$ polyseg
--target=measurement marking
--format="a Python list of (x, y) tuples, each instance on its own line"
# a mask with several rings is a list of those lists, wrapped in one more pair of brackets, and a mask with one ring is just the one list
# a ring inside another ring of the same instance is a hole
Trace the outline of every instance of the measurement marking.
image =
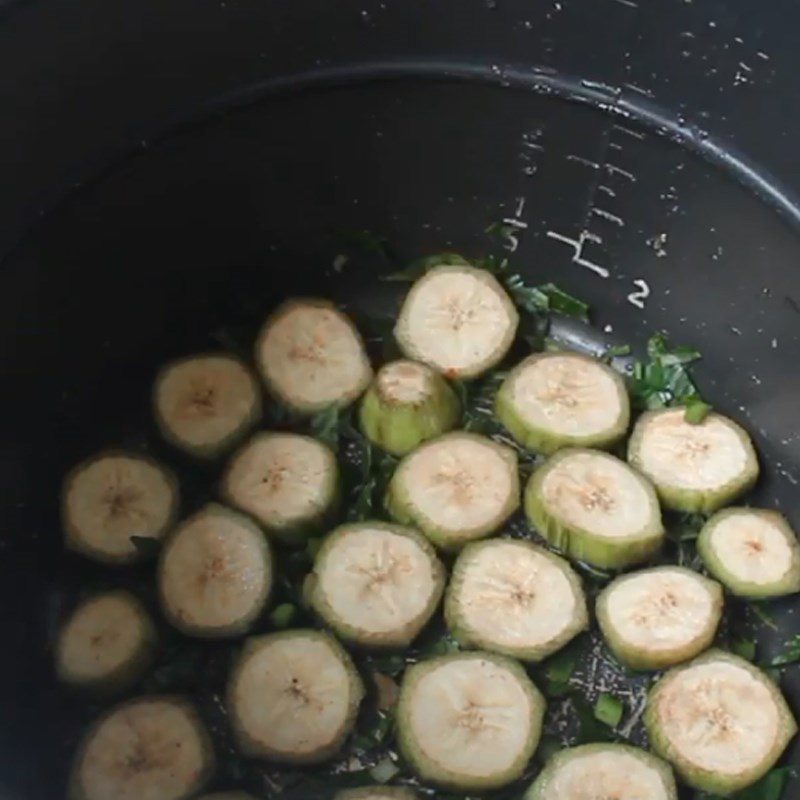
[(597, 186), (598, 191), (600, 191), (611, 197), (616, 197), (616, 192), (608, 186), (601, 184)]
[(615, 2), (628, 7), (634, 8), (638, 8), (638, 4), (632, 0), (615, 0)]
[(507, 218), (503, 218), (502, 221), (503, 224), (516, 229), (520, 230), (524, 230), (528, 228), (528, 223), (525, 222), (516, 217), (512, 218), (511, 217)]
[(765, 61), (769, 61), (769, 56), (765, 53), (761, 51), (757, 51), (755, 55)]
[(631, 83), (624, 83), (623, 85), (628, 88), (648, 98), (654, 98), (655, 94), (650, 90)]
[(526, 199), (524, 196), (517, 198), (517, 205), (515, 211), (515, 216), (518, 220), (521, 216), (525, 207)]
[(609, 141), (608, 144), (609, 148), (618, 151), (622, 151), (623, 149), (622, 145), (619, 144), (615, 142)]
[(646, 138), (644, 133), (638, 132), (618, 124), (614, 124), (612, 127), (613, 130), (619, 131), (639, 140), (643, 140)]
[(602, 244), (603, 242), (602, 237), (594, 233), (587, 230), (584, 230), (582, 235), (585, 241), (589, 241), (596, 244)]
[(623, 219), (603, 209), (592, 206), (591, 213), (617, 225), (620, 227), (625, 227), (625, 223)]
[(631, 173), (613, 164), (607, 162), (603, 165), (609, 174), (616, 174), (626, 178), (631, 182), (636, 182), (636, 177)]
[(603, 278), (608, 278), (610, 274), (609, 270), (583, 257), (583, 246), (586, 241), (597, 241), (591, 238), (587, 231), (582, 231), (578, 240), (573, 239), (564, 235), (551, 230), (547, 230), (545, 235), (550, 238), (561, 242), (570, 246), (573, 250), (572, 262), (584, 267), (592, 271)]
[(596, 170), (600, 170), (600, 166), (598, 163), (577, 155), (572, 154), (568, 154), (565, 160), (579, 163), (589, 167)]
[(642, 279), (637, 279), (632, 282), (635, 286), (639, 287), (639, 291), (633, 292), (627, 296), (627, 300), (632, 304), (640, 309), (644, 308), (646, 298), (650, 297), (650, 289), (647, 283)]

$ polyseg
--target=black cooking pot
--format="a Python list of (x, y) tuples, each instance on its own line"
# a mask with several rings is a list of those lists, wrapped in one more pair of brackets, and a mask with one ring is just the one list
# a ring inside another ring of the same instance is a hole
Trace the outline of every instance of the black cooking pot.
[[(387, 268), (376, 258), (341, 274), (330, 268), (345, 232), (369, 230), (387, 237), (400, 261), (434, 250), (481, 251), (487, 224), (506, 219), (504, 246), (520, 273), (535, 281), (553, 280), (593, 304), (596, 329), (566, 328), (564, 334), (589, 342), (642, 342), (656, 328), (703, 350), (699, 384), (713, 403), (752, 431), (766, 469), (753, 501), (783, 510), (796, 524), (800, 455), (797, 408), (800, 391), (800, 175), (796, 153), (796, 33), (800, 9), (792, 0), (753, 3), (746, 0), (475, 0), (324, 2), (313, 0), (182, 0), (112, 4), (105, 0), (5, 0), (0, 27), (0, 95), (3, 111), (0, 186), (3, 385), (0, 619), (5, 650), (0, 660), (0, 796), (36, 800), (61, 797), (82, 706), (54, 686), (49, 649), (53, 627), (73, 591), (96, 580), (95, 571), (62, 552), (57, 499), (61, 476), (71, 464), (104, 445), (139, 445), (149, 430), (148, 392), (154, 369), (169, 357), (210, 347), (214, 332), (226, 326), (253, 327), (284, 296), (294, 293), (326, 294), (363, 310), (393, 301), (371, 271)], [(762, 633), (758, 650), (767, 657), (800, 629), (789, 600), (771, 608), (778, 630)], [(800, 701), (799, 675), (788, 670), (782, 685), (796, 707)]]

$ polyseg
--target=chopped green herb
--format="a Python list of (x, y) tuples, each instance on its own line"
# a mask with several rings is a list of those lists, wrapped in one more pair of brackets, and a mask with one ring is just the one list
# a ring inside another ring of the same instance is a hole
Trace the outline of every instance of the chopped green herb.
[(699, 424), (705, 419), (712, 409), (712, 406), (698, 398), (690, 398), (686, 403), (685, 420), (691, 424)]
[(582, 643), (581, 639), (572, 643), (545, 661), (543, 668), (545, 683), (544, 690), (546, 695), (551, 698), (565, 696), (570, 690), (570, 679), (579, 659)]
[(397, 654), (390, 654), (392, 655), (374, 656), (370, 657), (369, 663), (372, 669), (387, 676), (395, 677), (401, 673), (406, 667), (406, 658)]
[(751, 639), (747, 639), (739, 637), (735, 637), (730, 642), (730, 648), (733, 653), (749, 661), (754, 661), (756, 654), (756, 642)]
[(378, 783), (384, 784), (390, 781), (401, 771), (392, 759), (387, 757), (379, 762), (373, 767), (369, 771), (370, 776)]
[(598, 697), (594, 709), (594, 715), (597, 720), (612, 728), (617, 726), (622, 718), (624, 707), (622, 702), (610, 693), (601, 693)]
[(286, 628), (290, 626), (297, 614), (297, 607), (291, 603), (282, 603), (274, 608), (270, 615), (270, 622), (274, 628)]
[(582, 744), (596, 742), (606, 742), (611, 741), (615, 738), (612, 729), (596, 717), (594, 709), (583, 696), (571, 695), (570, 702), (578, 719), (579, 727), (575, 744)]
[(459, 651), (460, 647), (457, 641), (450, 636), (448, 632), (422, 650), (422, 655), (429, 657), (441, 655), (445, 655)]
[(778, 630), (778, 626), (772, 616), (766, 610), (762, 604), (755, 602), (749, 602), (748, 607), (752, 613), (760, 622), (773, 630)]
[(647, 348), (648, 358), (647, 362), (635, 361), (633, 369), (633, 374), (630, 380), (630, 387), (633, 403), (638, 409), (654, 409), (685, 404), (702, 402), (697, 388), (688, 370), (688, 365), (700, 358), (700, 353), (692, 348), (680, 346), (672, 348), (665, 334), (657, 333), (649, 339)]
[(625, 344), (623, 345), (612, 345), (606, 348), (600, 359), (606, 363), (611, 363), (614, 358), (627, 356), (631, 354), (631, 349), (630, 345)]
[(312, 417), (310, 421), (310, 426), (313, 436), (329, 446), (334, 452), (338, 452), (339, 448), (340, 428), (340, 411), (338, 407), (332, 405)]
[(793, 767), (781, 767), (772, 770), (759, 781), (746, 789), (739, 792), (734, 796), (736, 800), (780, 800), (783, 796), (784, 790), (789, 779), (793, 774)]
[(586, 322), (589, 320), (589, 307), (587, 303), (569, 294), (553, 283), (548, 283), (539, 286), (538, 289), (547, 297), (548, 303), (547, 310)]
[(548, 734), (544, 734), (541, 738), (536, 752), (536, 756), (542, 763), (547, 762), (550, 758), (563, 749), (563, 745), (555, 736)]
[(780, 667), (800, 662), (800, 635), (796, 635), (785, 644), (782, 652), (775, 656), (767, 662), (766, 666), (775, 667)]

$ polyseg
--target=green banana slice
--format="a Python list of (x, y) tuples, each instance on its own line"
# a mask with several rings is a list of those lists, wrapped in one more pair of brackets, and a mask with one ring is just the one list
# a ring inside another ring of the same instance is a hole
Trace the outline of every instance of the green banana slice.
[(519, 664), (502, 656), (479, 652), (443, 656), (419, 663), (406, 670), (398, 702), (396, 722), (399, 746), (405, 758), (420, 778), (453, 791), (480, 792), (502, 787), (521, 776), (533, 754), (540, 738), (545, 705), (544, 699)]
[(693, 658), (709, 647), (714, 638), (723, 611), (723, 591), (719, 584), (689, 569), (677, 566), (662, 566), (617, 577), (598, 596), (596, 607), (597, 620), (606, 642), (614, 655), (625, 665), (636, 670), (661, 669)]
[(418, 800), (419, 795), (409, 788), (403, 787), (377, 785), (341, 790), (334, 795), (333, 800)]
[(282, 304), (265, 322), (256, 342), (255, 360), (264, 381), (271, 394), (288, 408), (299, 414), (310, 415), (332, 406), (345, 407), (354, 402), (372, 381), (372, 371), (362, 339), (351, 320), (326, 299), (293, 299)]
[(460, 419), (461, 412), (460, 403), (454, 391), (442, 377), (427, 365), (407, 360), (398, 360), (385, 365), (379, 370), (374, 381), (362, 399), (359, 416), (361, 428), (367, 438), (380, 448), (398, 456), (406, 455), (422, 442), (440, 435), (456, 427)]
[(191, 356), (168, 364), (159, 373), (154, 384), (153, 401), (156, 421), (164, 438), (176, 447), (198, 458), (214, 458), (234, 445), (256, 425), (262, 414), (261, 392), (256, 377), (242, 361), (228, 354), (220, 353)]
[(516, 454), (509, 448), (479, 435), (462, 432), (453, 432), (425, 443), (403, 459), (395, 470), (387, 490), (386, 509), (397, 522), (417, 527), (439, 548), (450, 551), (458, 550), (467, 542), (487, 536), (498, 530), (519, 506), (519, 484)]
[(106, 694), (125, 690), (134, 684), (152, 664), (156, 645), (156, 632), (148, 613), (138, 599), (126, 591), (118, 590), (95, 595), (79, 604), (61, 629), (56, 647), (56, 667), (59, 678), (67, 684)]
[(529, 542), (510, 539), (494, 539), (466, 545), (456, 560), (446, 594), (445, 615), (448, 628), (461, 645), (496, 652), (525, 661), (537, 662), (557, 651), (588, 626), (588, 613), (580, 579), (565, 560)]
[(113, 564), (130, 564), (144, 559), (145, 551), (136, 546), (135, 537), (161, 540), (174, 522), (178, 506), (178, 484), (170, 471), (150, 458), (120, 451), (106, 451), (98, 454), (76, 466), (65, 478), (62, 490), (62, 519), (66, 547), (98, 562)]
[(227, 705), (236, 738), (243, 755), (286, 763), (303, 764), (319, 763), (334, 756), (340, 749), (353, 727), (365, 689), (350, 657), (332, 636), (313, 630), (295, 630), (249, 638), (230, 678), (227, 693)]
[(316, 557), (313, 571), (307, 580), (305, 589), (310, 606), (340, 638), (356, 644), (375, 647), (407, 647), (427, 623), (439, 604), (444, 587), (445, 571), (432, 546), (421, 534), (410, 528), (374, 521), (342, 525), (326, 537)]
[(339, 498), (339, 470), (334, 453), (322, 443), (310, 437), (292, 433), (264, 433), (257, 434), (235, 453), (222, 478), (221, 493), (228, 503), (253, 517), (276, 539), (290, 545), (301, 545), (309, 537), (324, 529), (335, 513)]
[(605, 569), (620, 569), (644, 562), (660, 549), (664, 534), (658, 502), (651, 484), (619, 459), (601, 451), (575, 448), (562, 450), (549, 458), (531, 477), (525, 490), (524, 503), (526, 515), (532, 526), (551, 544), (574, 559)]
[(719, 414), (711, 413), (699, 424), (686, 422), (685, 408), (644, 412), (636, 424), (629, 442), (628, 462), (652, 481), (664, 506), (675, 511), (711, 513), (730, 503), (754, 485), (759, 473), (758, 460), (749, 436), (738, 424)]
[(264, 609), (271, 590), (273, 579), (272, 557), (267, 539), (259, 527), (248, 517), (217, 504), (209, 504), (180, 525), (171, 535), (161, 553), (158, 572), (158, 585), (162, 608), (168, 621), (186, 635), (207, 638), (228, 638), (242, 635), (251, 627)]
[(521, 446), (548, 455), (562, 448), (579, 446), (606, 449), (613, 447), (626, 433), (630, 418), (630, 403), (622, 377), (615, 370), (588, 356), (572, 352), (538, 353), (530, 356), (511, 371), (499, 389), (495, 401), (496, 416)]
[(796, 535), (785, 518), (776, 511), (740, 507), (722, 510), (707, 521), (698, 538), (697, 548), (708, 571), (726, 586), (732, 594), (750, 598), (771, 598), (800, 592), (800, 549)]
[(523, 800), (633, 800), (678, 800), (677, 790), (671, 768), (668, 764), (639, 748), (620, 744), (588, 744), (562, 750), (553, 756), (525, 794)]
[(690, 663), (670, 670), (650, 689), (644, 718), (651, 744), (655, 752), (670, 762), (686, 784), (701, 791), (727, 796), (754, 783), (771, 769), (797, 730), (794, 718), (778, 688), (766, 674), (745, 660), (719, 650), (711, 650)]
[(514, 339), (519, 320), (518, 313), (511, 299), (495, 277), (485, 270), (465, 265), (439, 265), (431, 269), (413, 285), (402, 306), (395, 329), (395, 337), (403, 353), (407, 358), (426, 363), (449, 378), (462, 380), (474, 378), (494, 367), (507, 353)]
[(73, 765), (69, 794), (70, 800), (186, 800), (204, 787), (214, 770), (214, 759), (211, 741), (205, 727), (192, 706), (181, 698), (162, 696), (147, 696), (134, 699), (116, 707), (100, 718), (84, 737)]

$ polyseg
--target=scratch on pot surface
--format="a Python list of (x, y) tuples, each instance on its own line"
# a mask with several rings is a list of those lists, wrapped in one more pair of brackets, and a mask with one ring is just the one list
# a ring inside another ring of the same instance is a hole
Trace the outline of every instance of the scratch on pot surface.
[(608, 197), (616, 197), (616, 192), (611, 188), (600, 183), (597, 187), (598, 191), (605, 193)]
[[(625, 126), (617, 124), (613, 124), (612, 130), (621, 132), (639, 140), (643, 140), (646, 138), (644, 133), (636, 131)], [(633, 88), (633, 85), (629, 84), (625, 84), (632, 88)]]

